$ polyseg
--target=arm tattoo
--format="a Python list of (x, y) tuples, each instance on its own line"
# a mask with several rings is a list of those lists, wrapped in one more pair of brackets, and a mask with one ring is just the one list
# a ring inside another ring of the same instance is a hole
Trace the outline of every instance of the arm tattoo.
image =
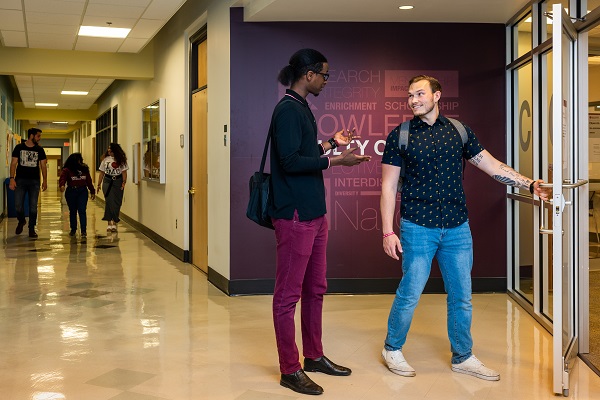
[(483, 159), (483, 155), (481, 151), (480, 153), (468, 160), (472, 165), (477, 166), (478, 166), (482, 159)]
[(507, 185), (522, 189), (529, 189), (529, 186), (532, 180), (520, 174), (516, 171), (510, 167), (505, 164), (501, 164), (500, 167), (501, 173), (491, 176), (496, 180), (506, 185)]

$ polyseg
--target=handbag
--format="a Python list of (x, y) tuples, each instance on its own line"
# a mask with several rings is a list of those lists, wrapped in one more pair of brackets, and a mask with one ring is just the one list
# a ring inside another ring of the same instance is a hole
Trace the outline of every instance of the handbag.
[(267, 153), (269, 147), (271, 135), (271, 131), (269, 130), (263, 153), (259, 171), (253, 173), (249, 181), (249, 200), (246, 212), (246, 216), (251, 220), (255, 222), (259, 225), (267, 228), (274, 229), (270, 216), (268, 214), (268, 208), (271, 201), (271, 174), (267, 173), (264, 173), (264, 169)]

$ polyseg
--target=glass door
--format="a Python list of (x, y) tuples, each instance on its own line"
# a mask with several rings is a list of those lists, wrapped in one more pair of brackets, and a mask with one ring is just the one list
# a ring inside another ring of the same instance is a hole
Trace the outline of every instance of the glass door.
[[(552, 205), (546, 213), (552, 229), (540, 229), (540, 233), (552, 233), (552, 285), (553, 375), (553, 389), (555, 393), (567, 396), (569, 391), (569, 375), (572, 365), (573, 359), (577, 354), (577, 325), (578, 319), (577, 284), (577, 274), (579, 239), (578, 231), (579, 197), (585, 189), (586, 180), (577, 180), (575, 151), (577, 147), (574, 123), (576, 79), (575, 68), (575, 48), (577, 41), (577, 33), (561, 4), (554, 4), (552, 8), (553, 25), (552, 30), (552, 85), (553, 89), (552, 114), (552, 184), (545, 184), (553, 190)], [(546, 210), (542, 205), (539, 210)]]

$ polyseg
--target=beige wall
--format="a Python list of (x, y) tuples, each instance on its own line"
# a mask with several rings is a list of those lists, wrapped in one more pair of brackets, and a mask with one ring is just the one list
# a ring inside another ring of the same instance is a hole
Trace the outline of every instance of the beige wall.
[[(166, 98), (166, 184), (144, 181), (136, 186), (129, 180), (126, 189), (122, 212), (149, 228), (168, 241), (185, 250), (189, 250), (189, 212), (188, 208), (189, 164), (189, 132), (188, 67), (189, 37), (204, 25), (208, 25), (208, 99), (209, 105), (208, 128), (208, 150), (209, 191), (208, 195), (209, 235), (209, 266), (223, 276), (229, 279), (229, 224), (229, 175), (229, 147), (223, 146), (223, 126), (229, 124), (229, 7), (236, 1), (196, 1), (183, 7), (159, 33), (151, 43), (154, 47), (155, 77), (149, 81), (126, 81), (115, 83), (99, 100), (98, 110), (104, 110), (119, 105), (119, 141), (131, 160), (132, 144), (141, 141), (141, 109), (161, 97)], [(180, 134), (184, 135), (185, 148), (180, 147)]]

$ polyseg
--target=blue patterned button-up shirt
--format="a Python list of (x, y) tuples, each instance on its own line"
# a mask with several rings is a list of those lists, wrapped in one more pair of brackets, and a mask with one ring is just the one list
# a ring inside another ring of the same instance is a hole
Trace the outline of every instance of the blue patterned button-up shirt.
[[(431, 127), (417, 116), (410, 121), (409, 142), (404, 156), (406, 168), (401, 198), (401, 217), (419, 225), (434, 228), (452, 228), (460, 225), (468, 220), (466, 201), (462, 183), (463, 159), (470, 159), (484, 150), (470, 128), (465, 125), (469, 141), (463, 146), (460, 134), (448, 119), (440, 115)], [(388, 135), (382, 163), (400, 167), (402, 163), (398, 143), (399, 130), (394, 130)]]

